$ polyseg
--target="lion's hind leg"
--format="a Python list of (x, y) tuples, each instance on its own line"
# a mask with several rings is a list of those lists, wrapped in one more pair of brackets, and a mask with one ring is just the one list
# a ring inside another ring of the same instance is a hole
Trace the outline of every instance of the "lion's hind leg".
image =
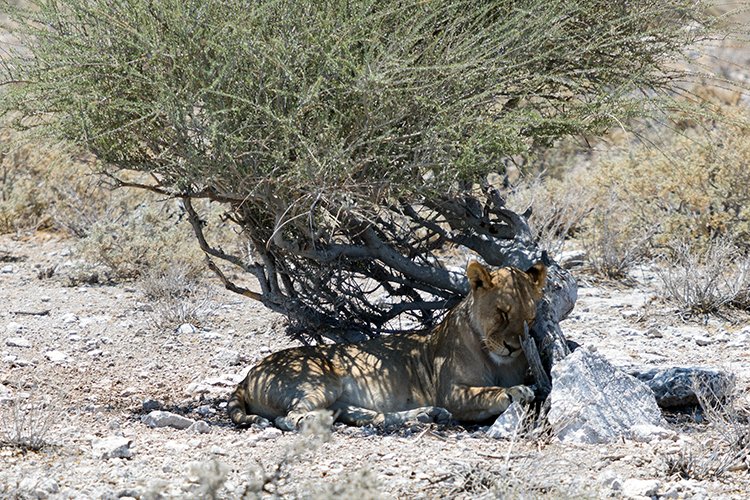
[(279, 428), (286, 431), (291, 431), (299, 428), (302, 423), (310, 414), (319, 410), (330, 409), (334, 411), (336, 410), (332, 407), (343, 391), (343, 387), (339, 379), (330, 379), (323, 383), (319, 379), (316, 383), (317, 387), (313, 387), (313, 384), (300, 387), (296, 396), (280, 405), (289, 409), (285, 416), (279, 416), (274, 420), (274, 424)]
[(336, 419), (348, 425), (361, 426), (372, 424), (377, 426), (388, 427), (400, 426), (409, 422), (416, 422), (446, 424), (450, 423), (452, 416), (446, 409), (438, 407), (430, 406), (395, 412), (385, 412), (383, 413), (361, 407), (336, 402), (331, 408), (335, 413)]

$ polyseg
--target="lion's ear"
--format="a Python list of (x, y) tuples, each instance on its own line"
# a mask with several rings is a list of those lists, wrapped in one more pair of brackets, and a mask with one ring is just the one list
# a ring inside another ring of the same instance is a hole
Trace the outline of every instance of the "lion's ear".
[(482, 287), (487, 288), (491, 287), (492, 281), (490, 274), (485, 267), (478, 262), (473, 260), (468, 264), (466, 272), (472, 291)]
[(540, 292), (540, 294), (546, 283), (547, 272), (547, 268), (542, 262), (538, 262), (526, 271), (532, 282), (537, 289)]

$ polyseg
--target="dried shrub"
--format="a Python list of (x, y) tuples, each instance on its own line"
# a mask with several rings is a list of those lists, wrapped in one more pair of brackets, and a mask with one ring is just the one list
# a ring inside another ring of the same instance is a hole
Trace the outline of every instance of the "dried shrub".
[(201, 263), (202, 254), (194, 242), (189, 227), (186, 223), (180, 224), (178, 206), (166, 204), (148, 204), (144, 203), (127, 212), (123, 211), (113, 218), (103, 217), (91, 226), (88, 233), (79, 243), (78, 247), (85, 260), (104, 265), (110, 269), (114, 276), (121, 279), (134, 279), (148, 272), (161, 272), (183, 261), (188, 268), (191, 263)]
[(750, 257), (732, 241), (724, 239), (717, 239), (700, 246), (695, 245), (693, 241), (681, 240), (672, 245), (665, 263), (656, 269), (662, 284), (662, 289), (666, 298), (675, 303), (683, 315), (700, 315), (716, 313), (729, 306), (747, 308), (750, 295)]
[(161, 330), (172, 330), (186, 323), (198, 327), (204, 324), (206, 320), (216, 312), (217, 306), (213, 301), (213, 289), (200, 279), (205, 271), (200, 260), (192, 262), (186, 261), (172, 263), (167, 267), (157, 267), (148, 271), (139, 279), (139, 284), (147, 302), (152, 306), (151, 319), (154, 326)]
[(54, 409), (55, 405), (22, 389), (23, 384), (17, 384), (10, 398), (0, 399), (0, 447), (4, 446), (17, 448), (23, 451), (39, 451), (49, 444), (48, 435), (51, 425), (56, 421), (57, 413)]
[(649, 242), (653, 231), (645, 228), (641, 229), (633, 226), (630, 220), (620, 215), (627, 210), (627, 206), (613, 194), (611, 197), (597, 199), (586, 221), (584, 229), (580, 236), (580, 241), (586, 253), (586, 259), (589, 267), (594, 273), (608, 278), (617, 279), (625, 277), (630, 268), (648, 254)]
[(586, 172), (572, 171), (560, 179), (544, 176), (537, 176), (530, 180), (523, 180), (508, 193), (507, 203), (510, 208), (522, 214), (530, 206), (532, 211), (529, 221), (532, 236), (541, 248), (555, 258), (565, 249), (566, 242), (580, 231), (582, 223), (592, 210), (593, 200), (584, 178)]
[(698, 123), (694, 114), (673, 114), (674, 127), (662, 126), (649, 132), (649, 136), (654, 142), (641, 145), (625, 144), (626, 152), (612, 153), (591, 172), (590, 186), (598, 206), (606, 208), (593, 211), (601, 217), (589, 221), (590, 228), (601, 229), (607, 224), (616, 224), (615, 230), (630, 238), (647, 238), (652, 247), (659, 248), (679, 239), (690, 241), (693, 246), (707, 246), (717, 238), (728, 238), (747, 247), (750, 240), (750, 171), (747, 167), (747, 159), (750, 155), (750, 130), (747, 119), (748, 111), (742, 104), (721, 102), (713, 104), (712, 114)]
[(717, 479), (730, 471), (747, 470), (750, 463), (750, 412), (739, 398), (739, 392), (735, 387), (727, 388), (725, 397), (718, 397), (710, 385), (695, 379), (694, 388), (704, 417), (708, 425), (703, 431), (699, 441), (686, 445), (676, 453), (664, 456), (668, 474), (677, 475), (685, 479), (706, 480)]

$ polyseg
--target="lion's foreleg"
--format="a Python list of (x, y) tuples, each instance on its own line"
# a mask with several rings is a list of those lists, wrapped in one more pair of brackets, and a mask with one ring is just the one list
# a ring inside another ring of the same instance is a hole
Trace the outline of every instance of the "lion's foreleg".
[(473, 421), (481, 421), (498, 415), (504, 412), (514, 400), (523, 403), (533, 402), (534, 398), (534, 393), (529, 387), (521, 385), (508, 388), (496, 387), (482, 387), (455, 385), (452, 390), (447, 402), (446, 406), (458, 420)]

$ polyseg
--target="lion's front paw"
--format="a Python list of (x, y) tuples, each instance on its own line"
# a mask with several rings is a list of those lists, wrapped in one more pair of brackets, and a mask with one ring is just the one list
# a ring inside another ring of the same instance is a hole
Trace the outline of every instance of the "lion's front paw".
[(510, 396), (512, 402), (518, 402), (524, 404), (533, 402), (535, 400), (535, 396), (534, 392), (530, 387), (523, 385), (518, 385), (513, 387), (506, 389), (506, 393)]
[(299, 421), (301, 417), (293, 418), (287, 417), (277, 417), (274, 421), (275, 426), (284, 431), (292, 431), (296, 430)]
[(452, 415), (447, 409), (440, 407), (425, 407), (417, 416), (417, 420), (422, 423), (435, 423), (443, 425), (451, 423)]

